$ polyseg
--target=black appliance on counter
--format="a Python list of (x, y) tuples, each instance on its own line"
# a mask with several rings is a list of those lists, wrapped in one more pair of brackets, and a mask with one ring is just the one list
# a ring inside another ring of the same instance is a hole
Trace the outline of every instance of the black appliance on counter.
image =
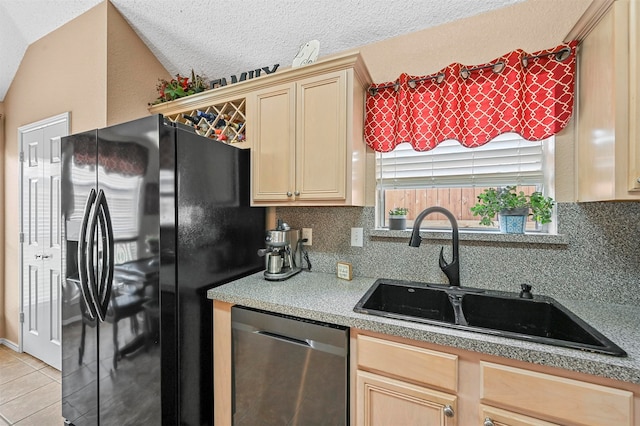
[(126, 123), (62, 138), (61, 206), (65, 220), (63, 257), (62, 332), (62, 414), (69, 425), (213, 425), (212, 308), (205, 290), (264, 269), (264, 260), (256, 255), (265, 242), (265, 208), (250, 208), (250, 152), (207, 139), (164, 122), (161, 114)]

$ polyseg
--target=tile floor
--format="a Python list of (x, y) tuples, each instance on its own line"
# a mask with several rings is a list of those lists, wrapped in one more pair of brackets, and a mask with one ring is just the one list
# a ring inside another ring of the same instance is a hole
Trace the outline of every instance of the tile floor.
[(0, 426), (9, 425), (28, 426), (58, 426), (63, 424), (61, 413), (61, 372), (25, 353), (18, 353), (0, 343)]

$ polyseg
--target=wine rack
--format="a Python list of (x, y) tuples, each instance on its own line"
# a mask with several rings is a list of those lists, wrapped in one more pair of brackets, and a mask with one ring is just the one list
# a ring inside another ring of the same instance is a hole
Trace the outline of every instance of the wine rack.
[(346, 70), (355, 73), (356, 77), (368, 81), (372, 80), (358, 52), (348, 52), (310, 65), (279, 70), (275, 73), (264, 75), (191, 95), (167, 102), (151, 105), (148, 110), (152, 114), (161, 114), (168, 120), (195, 128), (198, 134), (244, 149), (252, 148), (255, 141), (251, 140), (256, 129), (255, 123), (259, 119), (256, 114), (255, 95), (259, 91), (284, 84), (292, 84), (303, 79), (323, 75), (335, 71)]
[(178, 113), (168, 114), (164, 117), (173, 122), (178, 122), (195, 128), (196, 133), (209, 138), (222, 142), (232, 144), (246, 141), (246, 99), (241, 99), (224, 102), (220, 104), (207, 106), (197, 109), (182, 111)]

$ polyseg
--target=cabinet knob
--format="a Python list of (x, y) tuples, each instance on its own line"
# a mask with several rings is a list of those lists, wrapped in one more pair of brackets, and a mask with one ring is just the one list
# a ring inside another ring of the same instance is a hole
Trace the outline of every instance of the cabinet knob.
[(452, 417), (454, 416), (454, 412), (453, 408), (449, 405), (446, 405), (443, 409), (443, 411), (446, 417)]
[(292, 197), (293, 193), (292, 195), (292, 191), (291, 193), (290, 191), (286, 193), (287, 197)]
[(300, 192), (299, 191), (295, 191), (294, 194), (296, 197), (300, 195)]
[(495, 425), (491, 418), (487, 417), (486, 417), (483, 423), (483, 426), (495, 426)]
[(636, 180), (639, 184), (640, 182), (640, 178), (639, 176)]

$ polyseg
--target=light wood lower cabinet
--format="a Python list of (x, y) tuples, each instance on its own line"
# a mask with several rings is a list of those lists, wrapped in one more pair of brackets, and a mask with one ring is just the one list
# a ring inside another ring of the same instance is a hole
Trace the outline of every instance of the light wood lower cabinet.
[[(352, 330), (352, 379), (355, 383), (351, 390), (356, 394), (352, 401), (352, 420), (359, 426), (429, 425), (500, 426), (574, 426), (640, 426), (640, 418), (634, 418), (634, 411), (640, 407), (640, 386), (571, 372), (548, 367), (536, 366), (519, 361), (368, 332)], [(575, 377), (586, 377), (589, 382)]]
[(455, 414), (457, 407), (457, 400), (456, 396), (441, 392), (435, 391), (425, 387), (358, 370), (356, 374), (357, 378), (357, 425), (376, 426), (397, 425), (410, 426), (414, 425), (447, 426), (457, 425)]
[(410, 425), (440, 425), (453, 426), (458, 424), (456, 413), (458, 409), (456, 396), (458, 372), (458, 356), (364, 335), (357, 335), (356, 365), (358, 369), (356, 373), (356, 424), (360, 426)]
[(487, 404), (502, 406), (525, 413), (557, 420), (562, 424), (597, 425), (632, 425), (634, 396), (632, 392), (570, 379), (489, 362), (481, 361), (479, 366), (482, 379), (480, 400)]

